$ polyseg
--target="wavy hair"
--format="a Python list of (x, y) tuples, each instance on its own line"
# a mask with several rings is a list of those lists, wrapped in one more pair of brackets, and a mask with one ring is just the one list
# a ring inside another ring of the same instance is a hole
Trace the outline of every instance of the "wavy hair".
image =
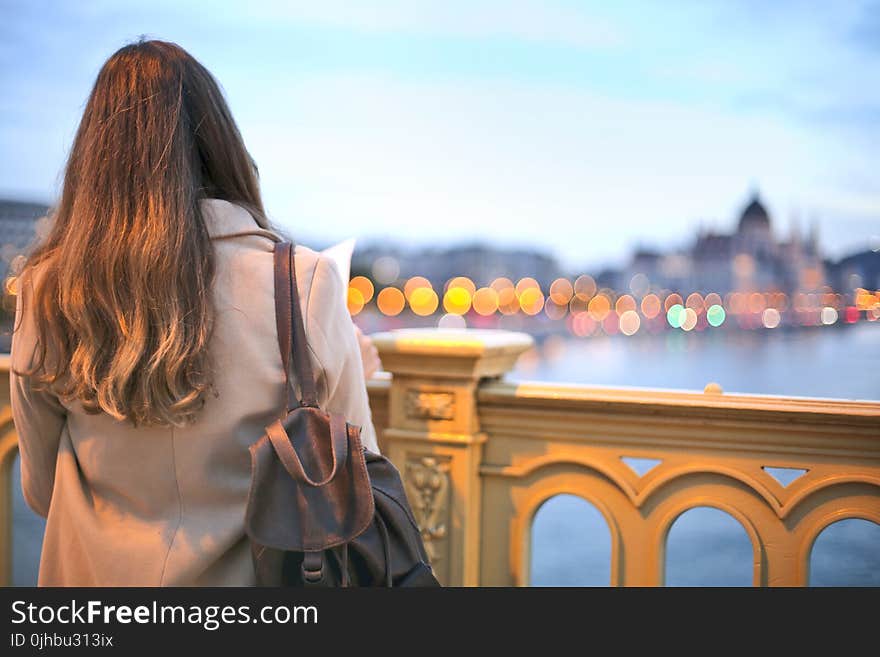
[(142, 39), (115, 52), (101, 68), (87, 103), (66, 166), (61, 197), (51, 216), (50, 231), (29, 255), (18, 280), (35, 273), (32, 301), (38, 344), (29, 370), (16, 373), (29, 377), (65, 400), (79, 400), (87, 414), (105, 413), (138, 426), (183, 426), (194, 421), (213, 385), (208, 346), (215, 317), (210, 293), (215, 275), (214, 251), (198, 202), (204, 198), (220, 198), (247, 208), (261, 227), (270, 227), (262, 206), (255, 165), (246, 148), (218, 84), (206, 68), (175, 43)]

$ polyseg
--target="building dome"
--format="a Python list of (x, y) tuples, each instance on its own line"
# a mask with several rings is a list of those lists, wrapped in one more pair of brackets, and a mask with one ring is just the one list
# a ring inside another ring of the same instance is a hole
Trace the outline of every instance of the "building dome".
[(749, 232), (756, 229), (769, 231), (770, 227), (770, 219), (766, 209), (760, 201), (756, 194), (743, 212), (740, 218), (738, 228), (738, 233)]

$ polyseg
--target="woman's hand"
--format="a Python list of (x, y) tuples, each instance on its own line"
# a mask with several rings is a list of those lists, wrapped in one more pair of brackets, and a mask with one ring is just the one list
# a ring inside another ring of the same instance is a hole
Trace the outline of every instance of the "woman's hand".
[(358, 341), (360, 347), (365, 379), (370, 379), (381, 367), (381, 362), (379, 358), (378, 352), (371, 338), (363, 333), (360, 328), (355, 324), (355, 331)]

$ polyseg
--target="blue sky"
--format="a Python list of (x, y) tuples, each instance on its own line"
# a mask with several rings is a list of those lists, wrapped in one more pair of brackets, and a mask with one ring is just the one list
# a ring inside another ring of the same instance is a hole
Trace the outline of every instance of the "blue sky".
[(299, 240), (318, 244), (347, 237), (390, 238), (409, 243), (456, 242), (483, 239), (496, 244), (534, 245), (556, 253), (568, 266), (585, 268), (622, 261), (635, 244), (673, 246), (686, 243), (700, 224), (728, 230), (753, 187), (760, 190), (783, 235), (796, 217), (805, 229), (814, 220), (831, 256), (867, 246), (880, 229), (880, 1), (611, 2), (535, 1), (244, 2), (63, 2), (0, 0), (0, 196), (50, 201), (56, 195), (65, 157), (94, 77), (104, 60), (117, 48), (142, 34), (179, 42), (206, 65), (220, 81), (260, 171), (266, 205), (273, 219), (290, 227)]

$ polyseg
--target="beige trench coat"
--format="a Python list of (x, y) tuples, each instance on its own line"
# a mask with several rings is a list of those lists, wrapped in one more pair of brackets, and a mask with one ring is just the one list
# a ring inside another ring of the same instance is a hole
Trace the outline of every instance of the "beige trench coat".
[[(259, 227), (248, 211), (227, 202), (213, 199), (203, 202), (205, 219), (217, 253), (217, 277), (213, 293), (217, 317), (211, 348), (217, 372), (215, 382), (219, 397), (210, 396), (196, 424), (182, 429), (134, 428), (105, 414), (88, 415), (76, 404), (62, 404), (56, 396), (30, 389), (28, 379), (11, 374), (12, 409), (20, 443), (23, 494), (28, 505), (47, 520), (39, 573), (39, 585), (74, 586), (198, 586), (253, 585), (254, 573), (243, 523), (250, 476), (249, 446), (279, 414), (287, 398), (276, 326), (273, 290), (273, 244), (279, 235)], [(345, 304), (344, 287), (333, 261), (310, 249), (296, 246), (296, 271), (307, 336), (322, 407), (345, 414), (351, 423), (362, 425), (364, 446), (377, 452), (358, 342)], [(29, 316), (31, 287), (25, 280), (19, 290), (11, 359), (19, 370), (31, 363), (35, 342), (33, 318)]]

